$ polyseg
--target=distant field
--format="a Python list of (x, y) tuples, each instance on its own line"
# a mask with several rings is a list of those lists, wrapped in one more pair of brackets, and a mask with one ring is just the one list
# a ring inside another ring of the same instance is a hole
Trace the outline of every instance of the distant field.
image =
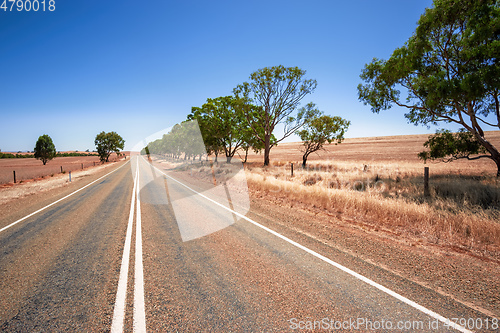
[[(31, 158), (0, 159), (0, 184), (4, 184), (13, 182), (13, 170), (16, 174), (16, 181), (19, 182), (29, 179), (40, 178), (61, 173), (61, 166), (64, 173), (65, 172), (74, 171), (100, 164), (99, 157), (97, 156), (77, 156), (75, 157), (58, 157), (50, 161), (49, 160), (45, 166), (39, 159)], [(109, 161), (116, 160), (116, 155), (112, 154)]]
[[(308, 161), (328, 160), (334, 162), (357, 162), (367, 164), (375, 162), (380, 163), (409, 163), (424, 166), (424, 162), (418, 159), (417, 154), (424, 150), (423, 144), (428, 138), (428, 134), (414, 135), (358, 138), (346, 139), (343, 143), (336, 145), (332, 144), (326, 146), (326, 150), (310, 155)], [(458, 170), (469, 170), (475, 172), (492, 172), (496, 173), (496, 166), (490, 159), (475, 161), (455, 161), (452, 163), (443, 163), (429, 162), (426, 164), (432, 168), (437, 167), (443, 171), (448, 170), (454, 172)], [(271, 149), (271, 162), (289, 162), (302, 163), (301, 143), (282, 143)], [(485, 136), (500, 150), (500, 131), (488, 131)], [(248, 162), (263, 162), (263, 155), (259, 154), (249, 153)]]

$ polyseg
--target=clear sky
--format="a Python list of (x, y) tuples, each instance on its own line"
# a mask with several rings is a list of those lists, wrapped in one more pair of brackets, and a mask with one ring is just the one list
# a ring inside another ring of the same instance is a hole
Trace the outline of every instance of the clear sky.
[(307, 71), (306, 77), (318, 80), (318, 89), (303, 100), (303, 104), (312, 101), (325, 113), (350, 119), (352, 123), (346, 136), (353, 137), (426, 133), (433, 133), (437, 129), (407, 124), (403, 109), (394, 108), (378, 115), (372, 114), (369, 107), (358, 101), (357, 90), (363, 66), (375, 57), (387, 59), (394, 49), (402, 45), (413, 33), (420, 15), (433, 4), (431, 0), (403, 0), (301, 1), (288, 0), (206, 1), (139, 1), (55, 0), (56, 11), (34, 12), (0, 11), (0, 113), (1, 117), (0, 148), (4, 151), (32, 150), (38, 137), (43, 134), (51, 135), (58, 150), (94, 150), (94, 137), (101, 131), (117, 131), (126, 141), (126, 150), (132, 148), (139, 140), (185, 119), (192, 106), (201, 106), (207, 98), (230, 95), (236, 85), (247, 80), (251, 72), (263, 67), (278, 65), (297, 66)]

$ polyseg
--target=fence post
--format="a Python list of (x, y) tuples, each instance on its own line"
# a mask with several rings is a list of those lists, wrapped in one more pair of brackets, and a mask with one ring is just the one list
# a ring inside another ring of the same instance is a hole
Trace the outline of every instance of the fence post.
[(71, 182), (71, 171), (69, 171), (69, 182)]
[(63, 168), (64, 167), (60, 166), (61, 173), (63, 173)]
[(293, 177), (293, 163), (291, 163), (291, 177)]
[(424, 167), (424, 196), (428, 197), (429, 195), (430, 197), (429, 186), (429, 167)]
[(13, 172), (14, 183), (16, 183), (16, 173), (14, 169)]
[(83, 163), (81, 163), (81, 167), (83, 170)]

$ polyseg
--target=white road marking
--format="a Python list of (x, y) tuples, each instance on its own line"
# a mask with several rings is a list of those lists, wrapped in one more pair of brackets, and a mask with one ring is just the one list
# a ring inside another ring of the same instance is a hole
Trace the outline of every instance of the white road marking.
[(126, 164), (129, 162), (127, 161), (126, 163), (116, 169), (97, 179), (79, 189), (60, 199), (59, 199), (52, 203), (28, 215), (4, 227), (0, 229), (0, 233), (1, 232), (17, 224), (38, 213), (58, 203), (75, 194), (91, 185), (105, 177), (121, 168)]
[[(133, 328), (134, 332), (146, 332), (145, 308), (144, 301), (144, 287), (143, 270), (142, 247), (141, 215), (139, 190), (136, 193), (137, 202), (136, 213), (136, 235), (135, 254), (134, 297), (134, 315)], [(139, 160), (137, 157), (137, 188), (139, 189)]]
[(399, 294), (354, 271), (298, 243), (288, 238), (269, 228), (264, 226), (241, 214), (235, 211), (200, 193), (167, 174), (154, 166), (156, 169), (167, 177), (218, 206), (229, 211), (243, 219), (287, 242), (297, 247), (327, 263), (364, 282), (395, 298), (441, 322), (461, 332), (467, 333), (471, 333), (473, 332), (438, 314)]
[(118, 285), (111, 330), (112, 333), (119, 333), (123, 332), (126, 304), (127, 286), (130, 252), (133, 225), (135, 204), (138, 179), (138, 168), (135, 176), (128, 223), (121, 265)]

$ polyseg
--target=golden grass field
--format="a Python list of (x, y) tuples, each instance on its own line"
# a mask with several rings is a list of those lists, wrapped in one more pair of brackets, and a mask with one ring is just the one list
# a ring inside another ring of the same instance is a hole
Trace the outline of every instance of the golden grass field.
[[(462, 247), (492, 254), (496, 257), (500, 255), (500, 180), (496, 178), (496, 164), (488, 159), (473, 161), (462, 160), (449, 163), (437, 162), (424, 163), (417, 158), (417, 153), (424, 150), (423, 145), (429, 135), (397, 136), (347, 139), (340, 145), (329, 145), (325, 150), (310, 156), (306, 170), (301, 168), (302, 155), (300, 151), (300, 143), (283, 143), (271, 149), (271, 166), (263, 168), (263, 155), (249, 154), (246, 177), (251, 192), (283, 198), (304, 208), (311, 207), (328, 211), (331, 215), (348, 214), (375, 228), (383, 228), (416, 239)], [(430, 197), (424, 197), (423, 166), (430, 167)], [(500, 131), (490, 131), (485, 135), (496, 147), (500, 147)], [(291, 176), (290, 163), (294, 163), (294, 177)]]

